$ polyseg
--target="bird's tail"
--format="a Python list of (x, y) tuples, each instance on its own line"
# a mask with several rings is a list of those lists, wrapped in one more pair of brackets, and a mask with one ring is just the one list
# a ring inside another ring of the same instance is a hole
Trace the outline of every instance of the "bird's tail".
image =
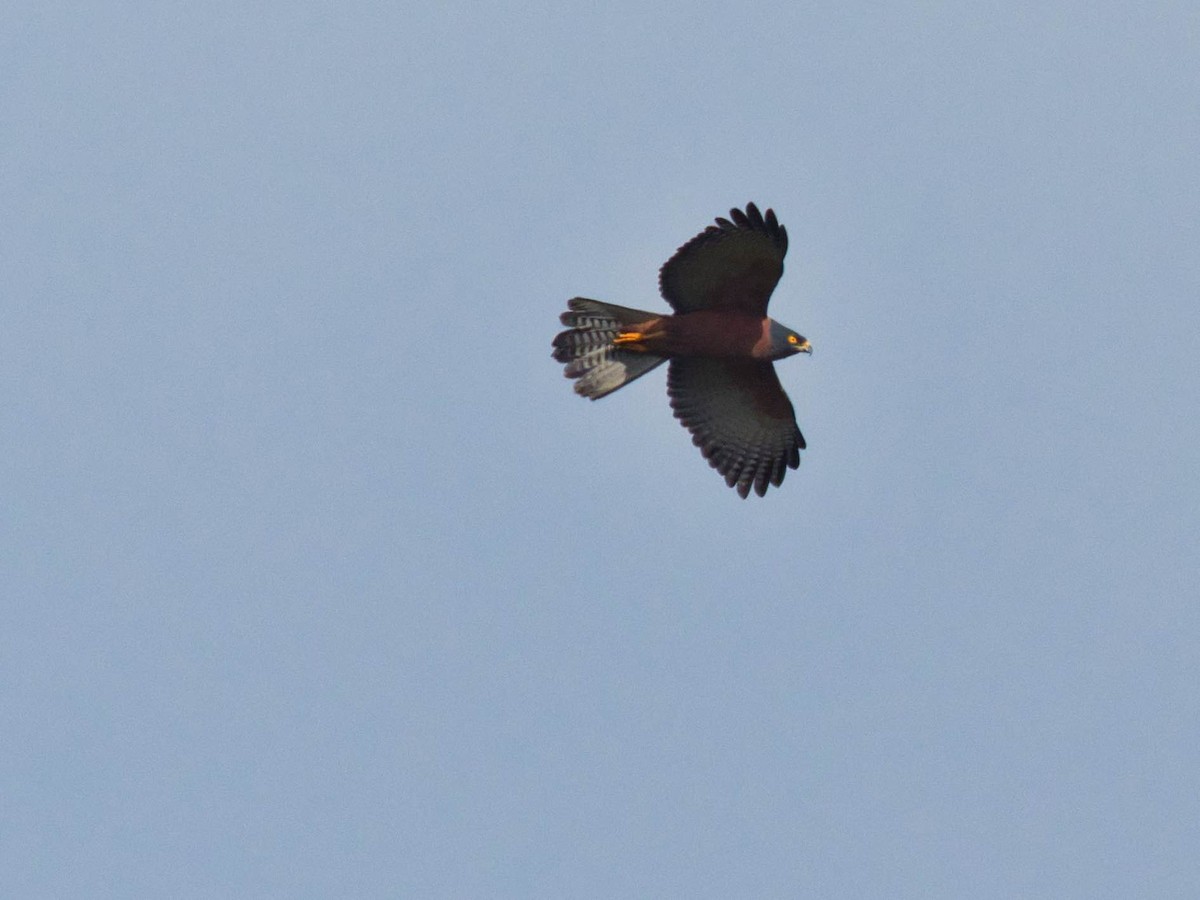
[(574, 386), (575, 392), (594, 400), (603, 397), (634, 380), (664, 362), (666, 358), (653, 353), (620, 348), (614, 342), (620, 332), (638, 324), (658, 318), (657, 314), (628, 308), (589, 299), (576, 297), (568, 302), (568, 311), (560, 315), (561, 322), (569, 328), (558, 334), (553, 341), (553, 358), (565, 365), (564, 375), (577, 380)]

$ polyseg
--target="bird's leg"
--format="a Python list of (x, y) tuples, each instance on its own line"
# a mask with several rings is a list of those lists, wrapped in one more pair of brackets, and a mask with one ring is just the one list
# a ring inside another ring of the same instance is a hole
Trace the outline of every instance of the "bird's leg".
[(626, 326), (626, 330), (621, 330), (613, 339), (613, 345), (632, 351), (648, 351), (654, 340), (661, 335), (662, 327), (662, 317), (649, 320), (648, 321)]
[(613, 344), (617, 345), (635, 343), (642, 341), (645, 336), (643, 332), (637, 331), (628, 331), (624, 332), (619, 332), (613, 340)]

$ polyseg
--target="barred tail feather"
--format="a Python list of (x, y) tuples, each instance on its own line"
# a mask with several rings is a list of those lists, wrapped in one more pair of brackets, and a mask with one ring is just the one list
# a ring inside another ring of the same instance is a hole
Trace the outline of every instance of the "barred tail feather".
[(569, 328), (557, 335), (553, 342), (553, 358), (565, 365), (564, 375), (575, 380), (575, 392), (594, 400), (603, 397), (634, 380), (664, 362), (666, 358), (652, 353), (628, 350), (614, 346), (613, 341), (620, 331), (630, 326), (656, 318), (656, 314), (583, 298), (575, 298), (568, 302), (568, 311), (562, 314), (560, 321)]

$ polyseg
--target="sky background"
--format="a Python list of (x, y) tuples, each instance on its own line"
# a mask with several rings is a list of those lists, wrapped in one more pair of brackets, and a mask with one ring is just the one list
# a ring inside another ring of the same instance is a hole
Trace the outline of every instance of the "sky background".
[[(10, 897), (587, 897), (1194, 898), (1200, 895), (1200, 47), (1200, 10), (1194, 2), (816, 3), (63, 3), (10, 3), (0, 15), (0, 490), (0, 894)], [(669, 410), (663, 369), (597, 404), (576, 397), (549, 352), (566, 299), (579, 294), (657, 310), (657, 267), (716, 216), (752, 200), (779, 213), (792, 244), (771, 314), (812, 339), (816, 352), (779, 364), (810, 448), (779, 490), (743, 501), (707, 466)]]

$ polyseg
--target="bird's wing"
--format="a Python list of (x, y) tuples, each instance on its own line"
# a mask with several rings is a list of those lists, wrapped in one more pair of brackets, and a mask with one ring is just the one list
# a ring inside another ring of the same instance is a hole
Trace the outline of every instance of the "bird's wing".
[(762, 497), (769, 484), (780, 486), (788, 467), (795, 469), (800, 463), (799, 451), (807, 446), (796, 424), (793, 407), (782, 387), (771, 363), (745, 360), (701, 358), (676, 358), (670, 362), (668, 378), (668, 391), (674, 414), (693, 435), (693, 440), (708, 461), (744, 499), (752, 487)]
[(787, 233), (770, 208), (764, 217), (753, 203), (748, 203), (745, 212), (735, 208), (730, 211), (730, 219), (717, 218), (716, 223), (680, 247), (660, 270), (660, 292), (677, 313), (689, 312), (701, 309), (724, 308), (738, 309), (759, 316), (765, 316), (769, 298), (783, 271), (783, 262), (787, 249)]

